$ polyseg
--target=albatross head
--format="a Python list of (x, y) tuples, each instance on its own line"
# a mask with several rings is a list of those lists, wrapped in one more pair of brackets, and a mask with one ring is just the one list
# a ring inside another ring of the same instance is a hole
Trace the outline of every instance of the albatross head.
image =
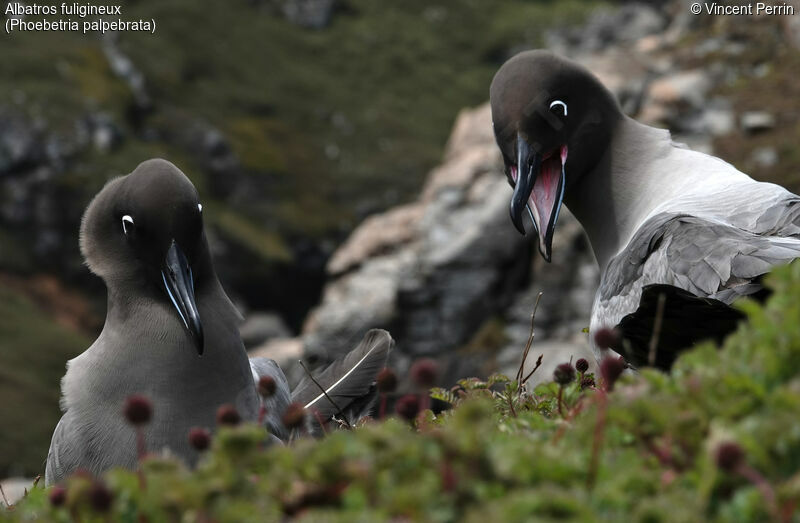
[(201, 356), (204, 348), (203, 331), (194, 293), (215, 276), (203, 228), (202, 209), (197, 191), (189, 179), (170, 162), (155, 159), (143, 162), (130, 174), (113, 179), (98, 193), (85, 212), (81, 227), (81, 248), (89, 268), (104, 280), (111, 293), (128, 304), (147, 298), (159, 301), (172, 310), (175, 327), (184, 329)]
[(614, 97), (589, 71), (577, 64), (547, 51), (536, 50), (523, 52), (511, 58), (496, 73), (490, 88), (491, 108), (495, 137), (504, 159), (506, 176), (513, 190), (510, 208), (511, 219), (517, 229), (524, 235), (523, 212), (527, 209), (538, 235), (540, 251), (545, 260), (550, 261), (553, 235), (565, 194), (600, 161), (609, 143), (613, 124), (621, 113)]

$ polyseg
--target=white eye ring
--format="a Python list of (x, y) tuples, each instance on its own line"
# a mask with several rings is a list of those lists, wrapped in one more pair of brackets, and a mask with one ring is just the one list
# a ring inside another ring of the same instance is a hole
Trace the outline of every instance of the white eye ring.
[(564, 112), (564, 116), (567, 116), (568, 112), (566, 103), (560, 100), (555, 100), (550, 104), (549, 108), (552, 110), (554, 106), (559, 105), (563, 107)]
[(197, 207), (199, 212), (201, 212), (202, 214), (203, 207), (201, 203), (198, 203)]
[(123, 230), (126, 235), (130, 232), (128, 230), (128, 224), (133, 227), (134, 223), (134, 222), (133, 218), (129, 215), (123, 215), (122, 220)]

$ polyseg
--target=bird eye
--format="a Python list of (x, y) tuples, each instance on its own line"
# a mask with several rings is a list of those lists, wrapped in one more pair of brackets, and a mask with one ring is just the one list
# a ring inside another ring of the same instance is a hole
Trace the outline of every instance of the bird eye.
[(203, 207), (201, 203), (198, 203), (197, 207), (199, 212), (202, 213)]
[(132, 217), (129, 215), (124, 215), (122, 218), (122, 224), (124, 233), (127, 235), (132, 231), (134, 225), (134, 221)]
[(555, 114), (561, 116), (567, 116), (568, 112), (566, 103), (560, 100), (555, 100), (550, 103), (549, 109)]

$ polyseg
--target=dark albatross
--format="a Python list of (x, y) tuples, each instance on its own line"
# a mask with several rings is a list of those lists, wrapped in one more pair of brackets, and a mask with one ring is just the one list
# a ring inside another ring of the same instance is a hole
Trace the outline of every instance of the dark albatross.
[(654, 365), (668, 369), (679, 350), (705, 338), (720, 340), (734, 328), (741, 314), (729, 305), (739, 297), (764, 293), (759, 278), (772, 268), (800, 257), (800, 198), (777, 185), (758, 182), (722, 160), (673, 142), (668, 131), (646, 126), (624, 115), (613, 95), (584, 67), (544, 50), (522, 52), (506, 62), (495, 75), (490, 91), (494, 131), (513, 193), (510, 206), (511, 220), (524, 235), (523, 214), (526, 210), (533, 223), (542, 256), (549, 262), (553, 237), (562, 201), (586, 230), (602, 275), (591, 312), (590, 338), (597, 355), (594, 334), (603, 328), (619, 326), (624, 339), (613, 347), (635, 365), (647, 364), (651, 356), (648, 347), (657, 310), (661, 310), (661, 328)]
[[(153, 418), (145, 428), (147, 448), (153, 452), (167, 451), (192, 465), (199, 455), (189, 445), (188, 434), (192, 427), (214, 428), (217, 409), (223, 404), (233, 404), (244, 420), (257, 421), (260, 403), (255, 383), (264, 375), (274, 379), (277, 391), (267, 402), (265, 425), (274, 438), (285, 439), (290, 435), (279, 420), (291, 400), (316, 410), (322, 422), (370, 393), (377, 373), (384, 367), (393, 342), (387, 331), (371, 330), (358, 347), (316, 377), (317, 384), (307, 378), (290, 395), (288, 382), (276, 362), (266, 358), (248, 359), (239, 334), (240, 315), (225, 293), (215, 273), (203, 226), (203, 209), (194, 185), (176, 166), (164, 160), (149, 160), (139, 165), (131, 174), (112, 179), (88, 206), (81, 225), (81, 248), (89, 269), (105, 281), (108, 291), (107, 317), (101, 334), (87, 350), (69, 362), (62, 383), (62, 418), (55, 429), (47, 459), (46, 481), (49, 485), (82, 468), (96, 474), (115, 466), (134, 467), (137, 459), (135, 433), (121, 414), (126, 397), (137, 393), (149, 397), (153, 404)], [(324, 387), (329, 395), (323, 395), (319, 387)]]

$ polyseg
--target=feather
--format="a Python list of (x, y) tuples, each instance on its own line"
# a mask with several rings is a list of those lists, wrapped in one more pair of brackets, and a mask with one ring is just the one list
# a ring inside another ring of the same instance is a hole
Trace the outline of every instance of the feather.
[[(386, 330), (374, 329), (368, 332), (358, 346), (342, 358), (335, 361), (312, 380), (308, 375), (299, 383), (292, 395), (292, 401), (302, 404), (308, 409), (316, 410), (320, 419), (325, 422), (335, 415), (344, 413), (355, 402), (374, 392), (373, 384), (379, 372), (385, 367), (389, 353), (394, 345), (394, 341)], [(324, 394), (320, 388), (324, 389)]]

